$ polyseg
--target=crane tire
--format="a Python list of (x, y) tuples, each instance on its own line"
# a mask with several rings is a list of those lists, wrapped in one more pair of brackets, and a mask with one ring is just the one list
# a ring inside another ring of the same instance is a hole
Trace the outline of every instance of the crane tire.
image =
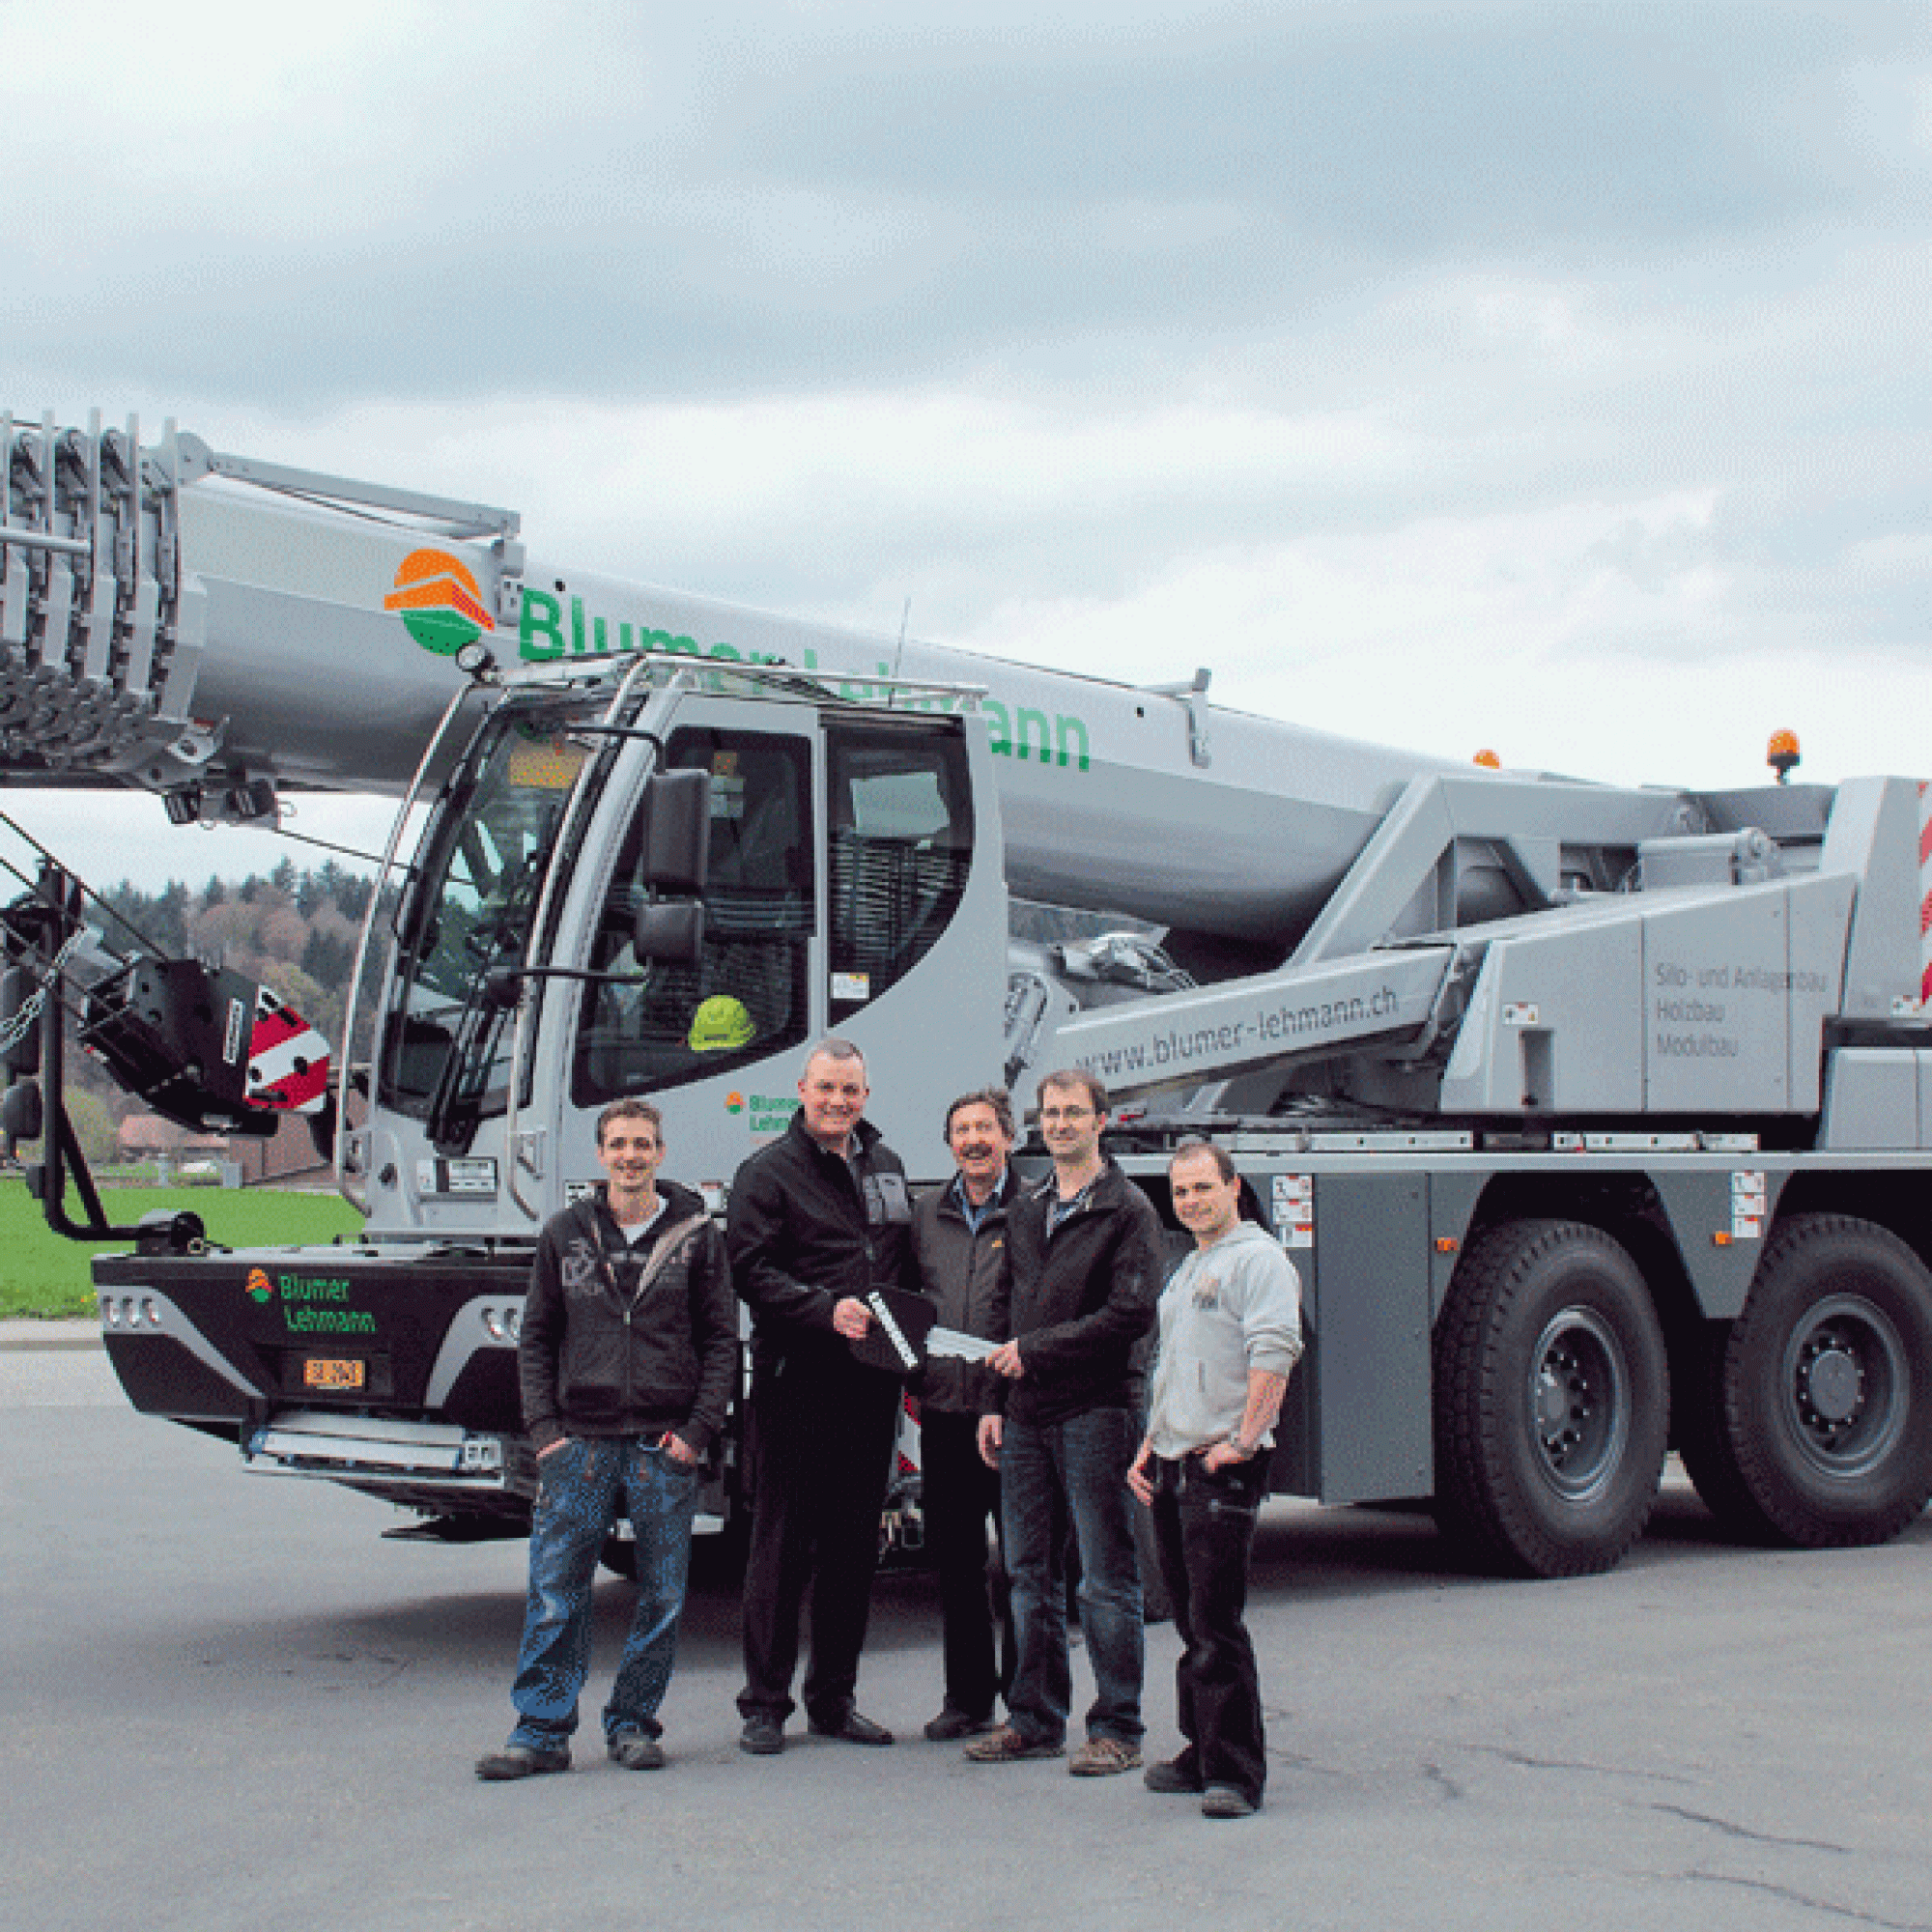
[(1643, 1278), (1627, 1250), (1603, 1229), (1570, 1220), (1529, 1219), (1497, 1225), (1476, 1238), (1463, 1256), (1436, 1324), (1435, 1342), (1435, 1511), (1446, 1537), (1482, 1567), (1519, 1576), (1553, 1577), (1592, 1574), (1612, 1568), (1642, 1533), (1655, 1499), (1667, 1441), (1669, 1369), (1662, 1333)]
[(1682, 1456), (1700, 1495), (1726, 1528), (1747, 1540), (1812, 1548), (1871, 1545), (1890, 1540), (1919, 1514), (1932, 1492), (1932, 1273), (1904, 1241), (1877, 1224), (1835, 1213), (1793, 1215), (1767, 1241), (1741, 1316), (1711, 1334), (1680, 1435)]

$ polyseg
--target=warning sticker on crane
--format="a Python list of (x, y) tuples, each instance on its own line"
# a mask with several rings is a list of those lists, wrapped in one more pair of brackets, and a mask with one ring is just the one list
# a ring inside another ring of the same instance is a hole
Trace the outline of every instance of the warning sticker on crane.
[(327, 1040), (297, 1012), (280, 1002), (266, 988), (258, 988), (256, 1009), (250, 1038), (245, 1093), (250, 1105), (304, 1113), (319, 1113), (326, 1103), (330, 1065), (330, 1051)]

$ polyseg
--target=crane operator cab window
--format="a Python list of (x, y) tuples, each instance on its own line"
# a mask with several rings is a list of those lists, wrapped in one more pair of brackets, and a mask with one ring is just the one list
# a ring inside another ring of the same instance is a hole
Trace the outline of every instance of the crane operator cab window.
[(512, 1031), (508, 1009), (484, 996), (490, 973), (521, 964), (548, 862), (586, 752), (567, 737), (568, 718), (525, 720), (492, 733), (463, 774), (430, 832), (416, 883), (398, 923), (398, 960), (381, 1061), (383, 1099), (400, 1112), (439, 1122), (440, 1135), (461, 1137), (462, 1123), (504, 1109)]
[(808, 954), (814, 924), (815, 879), (811, 839), (810, 743), (801, 737), (689, 727), (672, 733), (667, 766), (709, 773), (711, 817), (702, 957), (695, 964), (637, 959), (631, 944), (637, 911), (645, 896), (638, 877), (642, 816), (634, 822), (613, 872), (587, 964), (593, 973), (614, 976), (586, 983), (571, 1093), (579, 1107), (708, 1077), (801, 1045), (809, 1035)]
[(830, 1019), (837, 1027), (908, 974), (946, 930), (960, 903), (971, 864), (973, 824), (964, 740), (956, 730), (878, 726), (836, 726), (829, 735), (828, 858)]

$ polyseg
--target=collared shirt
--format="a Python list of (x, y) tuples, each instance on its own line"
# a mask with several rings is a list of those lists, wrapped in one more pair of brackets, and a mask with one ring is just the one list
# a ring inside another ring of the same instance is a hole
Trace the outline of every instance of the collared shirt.
[(987, 1214), (997, 1207), (1006, 1187), (1007, 1170), (1003, 1166), (984, 1201), (975, 1206), (966, 1187), (964, 1175), (956, 1172), (951, 1184), (952, 1196), (971, 1231), (977, 1235)]
[(1047, 1217), (1047, 1231), (1050, 1236), (1066, 1220), (1087, 1206), (1100, 1175), (1096, 1175), (1072, 1197), (1064, 1197), (1059, 1192), (1057, 1177), (1050, 1177), (1044, 1184), (1042, 1191), (1051, 1190)]

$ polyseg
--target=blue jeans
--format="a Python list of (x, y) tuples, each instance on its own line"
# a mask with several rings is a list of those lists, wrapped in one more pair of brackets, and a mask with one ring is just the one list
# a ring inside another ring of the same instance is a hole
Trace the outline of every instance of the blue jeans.
[(1007, 1706), (1013, 1728), (1034, 1744), (1060, 1744), (1065, 1740), (1072, 1693), (1065, 1613), (1064, 1550), (1069, 1520), (1077, 1542), (1082, 1571), (1078, 1594), (1082, 1627), (1097, 1693), (1086, 1716), (1087, 1734), (1138, 1746), (1145, 1731), (1139, 1710), (1144, 1665), (1143, 1607), (1126, 1475), (1141, 1439), (1136, 1418), (1124, 1408), (1096, 1408), (1049, 1425), (1007, 1419), (1000, 1460), (1003, 1523), (1018, 1657)]
[(520, 1717), (508, 1745), (550, 1750), (561, 1747), (578, 1728), (578, 1699), (587, 1671), (591, 1626), (590, 1586), (605, 1540), (625, 1504), (636, 1535), (639, 1580), (637, 1607), (603, 1721), (607, 1738), (626, 1729), (661, 1736), (657, 1714), (672, 1673), (701, 1470), (674, 1463), (666, 1451), (633, 1438), (570, 1438), (540, 1463), (540, 1491), (532, 1525), (526, 1616), (512, 1698)]

